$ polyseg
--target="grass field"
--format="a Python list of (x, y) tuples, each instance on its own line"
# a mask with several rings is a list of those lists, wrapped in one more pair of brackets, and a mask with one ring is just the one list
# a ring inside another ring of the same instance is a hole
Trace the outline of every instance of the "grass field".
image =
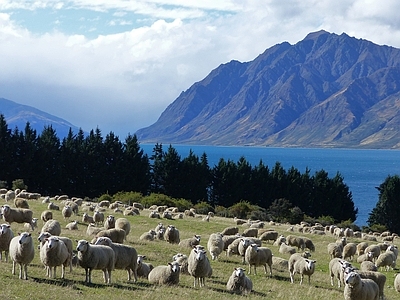
[[(92, 274), (92, 284), (84, 284), (85, 272), (83, 268), (75, 268), (71, 274), (68, 269), (64, 280), (60, 279), (61, 268), (57, 268), (57, 279), (50, 279), (45, 276), (45, 271), (39, 259), (39, 253), (36, 249), (35, 258), (28, 268), (28, 280), (18, 280), (18, 268), (17, 275), (11, 275), (12, 263), (3, 260), (0, 264), (0, 279), (2, 283), (1, 299), (112, 299), (186, 299), (196, 300), (213, 299), (242, 299), (243, 296), (232, 295), (226, 291), (226, 283), (235, 266), (243, 266), (239, 256), (227, 257), (223, 254), (218, 261), (211, 261), (213, 272), (212, 278), (206, 280), (206, 287), (200, 288), (193, 288), (193, 278), (187, 275), (181, 275), (179, 285), (171, 287), (165, 286), (153, 286), (144, 279), (139, 279), (137, 283), (127, 283), (127, 272), (122, 270), (115, 270), (112, 274), (112, 285), (104, 285), (101, 270), (94, 270)], [(317, 260), (316, 271), (311, 278), (311, 285), (305, 277), (304, 285), (299, 285), (299, 275), (295, 275), (295, 283), (291, 285), (288, 271), (273, 269), (273, 278), (267, 278), (261, 267), (257, 268), (257, 275), (249, 275), (253, 283), (253, 292), (247, 297), (253, 299), (299, 299), (334, 300), (343, 299), (343, 288), (339, 289), (336, 284), (332, 288), (328, 271), (329, 257), (327, 253), (327, 244), (335, 240), (333, 236), (319, 236), (307, 234), (297, 234), (307, 236), (313, 239), (316, 249), (311, 258)], [(166, 264), (172, 260), (172, 256), (179, 252), (189, 255), (189, 250), (163, 241), (139, 242), (139, 237), (142, 233), (154, 228), (160, 220), (148, 218), (148, 211), (144, 210), (140, 216), (128, 216), (132, 228), (126, 243), (136, 248), (139, 254), (145, 254), (148, 262), (157, 265)], [(213, 217), (209, 222), (205, 222), (200, 218), (188, 218), (176, 220), (161, 220), (165, 225), (172, 224), (179, 228), (181, 240), (200, 233), (202, 239), (201, 245), (206, 246), (208, 238), (211, 233), (222, 231), (225, 227), (234, 225), (232, 219)], [(79, 231), (62, 230), (62, 235), (69, 237), (74, 241), (75, 248), (77, 239), (92, 239), (86, 235), (86, 225), (81, 223), (82, 211), (75, 219), (79, 221)], [(400, 294), (394, 290), (393, 283), (397, 270), (383, 273), (387, 276), (385, 291), (386, 299), (400, 299)], [(30, 205), (35, 217), (40, 218), (40, 213), (48, 207), (39, 201), (30, 201)], [(266, 228), (273, 228), (283, 235), (287, 235), (287, 225), (273, 226), (266, 225)], [(271, 244), (265, 243), (272, 251), (274, 255), (288, 259), (288, 256), (279, 254), (278, 247)], [(61, 215), (61, 211), (54, 211), (54, 219), (58, 219), (64, 228), (68, 222), (64, 221)], [(15, 235), (23, 230), (23, 224), (12, 223), (12, 229)], [(37, 247), (37, 238), (42, 222), (38, 220), (39, 228), (32, 233)], [(108, 210), (105, 215), (112, 214), (116, 217), (123, 217)], [(356, 243), (358, 239), (350, 239)], [(359, 266), (355, 261), (354, 266)], [(397, 247), (400, 245), (397, 239)]]

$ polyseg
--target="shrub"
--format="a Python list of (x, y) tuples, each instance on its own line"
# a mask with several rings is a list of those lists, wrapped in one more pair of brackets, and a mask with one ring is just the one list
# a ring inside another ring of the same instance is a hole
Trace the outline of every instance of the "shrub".
[(104, 194), (100, 196), (98, 200), (99, 200), (99, 202), (104, 200), (109, 201), (113, 200), (112, 199), (111, 195), (107, 194)]
[(12, 182), (12, 188), (13, 190), (18, 189), (24, 190), (23, 189), (27, 190), (28, 188), (24, 183), (23, 179), (17, 179)]
[(241, 201), (233, 205), (228, 209), (231, 216), (239, 218), (247, 218), (254, 209), (252, 205), (247, 201), (245, 201), (241, 200)]
[(223, 206), (217, 205), (215, 208), (215, 213), (217, 216), (226, 217), (232, 217), (229, 211), (229, 209)]
[(202, 201), (204, 202), (200, 202), (194, 205), (194, 209), (195, 208), (197, 213), (202, 214), (208, 214), (208, 212), (214, 212), (214, 210), (212, 206), (206, 202)]
[(128, 205), (130, 205), (135, 202), (142, 203), (143, 196), (141, 193), (132, 191), (130, 192), (119, 192), (113, 195), (112, 199), (115, 201), (120, 201), (125, 204)]

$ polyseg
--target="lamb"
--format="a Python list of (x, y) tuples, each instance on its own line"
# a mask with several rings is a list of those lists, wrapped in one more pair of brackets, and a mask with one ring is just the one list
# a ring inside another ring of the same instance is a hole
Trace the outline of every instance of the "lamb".
[(104, 222), (104, 214), (101, 212), (96, 210), (93, 215), (93, 219), (94, 223), (98, 225), (99, 224), (103, 224)]
[(101, 245), (93, 245), (89, 244), (86, 240), (79, 240), (77, 245), (78, 257), (79, 265), (84, 268), (86, 273), (85, 280), (86, 283), (91, 283), (91, 273), (93, 269), (101, 269), (103, 272), (103, 276), (105, 283), (111, 284), (111, 272), (114, 268), (115, 262), (115, 254), (113, 249), (107, 246)]
[(1, 224), (0, 227), (0, 261), (2, 261), (2, 253), (4, 250), (5, 256), (5, 261), (8, 262), (9, 246), (11, 241), (14, 236), (12, 229), (11, 231), (11, 226), (7, 224)]
[(396, 275), (394, 282), (394, 287), (396, 291), (400, 293), (400, 273)]
[(342, 258), (343, 250), (343, 245), (338, 243), (329, 243), (327, 247), (328, 253), (329, 254), (331, 259), (334, 258)]
[(32, 225), (35, 230), (37, 227), (37, 223), (38, 219), (36, 218), (32, 218), (32, 224), (26, 223), (24, 223), (24, 227), (25, 231), (29, 231), (28, 232), (32, 230)]
[(20, 266), (19, 279), (28, 279), (27, 268), (28, 264), (33, 260), (34, 256), (34, 247), (32, 238), (31, 233), (23, 232), (18, 236), (12, 237), (9, 248), (9, 255), (13, 262), (12, 270), (12, 274), (15, 275), (15, 264), (19, 264)]
[(104, 245), (109, 247), (113, 249), (115, 254), (115, 263), (114, 267), (117, 269), (127, 270), (128, 276), (128, 281), (131, 282), (131, 274), (133, 273), (135, 283), (137, 279), (138, 257), (136, 249), (130, 246), (121, 244), (113, 243), (110, 238), (106, 237), (98, 237), (94, 245)]
[(131, 225), (129, 221), (125, 218), (117, 218), (115, 222), (115, 228), (122, 229), (125, 231), (125, 240), (127, 235), (130, 233)]
[(377, 284), (373, 280), (369, 279), (362, 279), (358, 273), (354, 272), (350, 272), (345, 279), (344, 300), (379, 300), (379, 288)]
[(177, 261), (180, 266), (181, 272), (181, 274), (184, 274), (189, 275), (188, 270), (188, 259), (187, 255), (181, 253), (177, 253), (177, 254), (173, 256), (173, 261)]
[(205, 277), (211, 277), (212, 273), (212, 269), (208, 258), (206, 255), (206, 251), (197, 246), (191, 250), (188, 260), (188, 271), (190, 275), (194, 277), (194, 287), (199, 284), (199, 287), (205, 286)]
[(278, 232), (276, 231), (267, 231), (263, 233), (259, 236), (260, 241), (261, 240), (264, 241), (270, 241), (275, 242), (275, 241), (278, 237)]
[(216, 260), (223, 251), (224, 246), (224, 242), (223, 242), (221, 233), (214, 233), (210, 235), (207, 245), (207, 248), (211, 256), (212, 260)]
[(256, 267), (261, 265), (265, 267), (264, 268), (265, 274), (267, 274), (267, 265), (269, 266), (270, 272), (270, 277), (272, 277), (272, 253), (270, 249), (266, 247), (258, 247), (257, 244), (252, 244), (246, 249), (245, 256), (245, 262), (247, 262), (249, 266), (249, 274), (251, 274), (251, 267), (253, 264), (254, 268), (254, 273), (256, 276)]
[(64, 218), (64, 220), (69, 220), (69, 219), (71, 216), (73, 212), (72, 213), (72, 209), (69, 205), (65, 205), (62, 210), (62, 214)]
[(174, 226), (172, 225), (168, 225), (164, 234), (164, 238), (168, 243), (175, 244), (179, 244), (180, 240), (179, 234), (179, 230)]
[(115, 228), (111, 228), (113, 229), (108, 229), (102, 230), (95, 235), (96, 238), (101, 237), (109, 237), (114, 243), (118, 243), (122, 244), (126, 236), (125, 232), (123, 229)]
[(139, 240), (146, 241), (153, 241), (156, 235), (156, 232), (153, 230), (149, 230), (149, 231), (142, 234), (139, 238)]
[(50, 220), (46, 222), (43, 226), (41, 230), (41, 232), (48, 232), (52, 235), (59, 236), (61, 233), (61, 227), (60, 223), (57, 220), (51, 219)]
[[(56, 236), (52, 236), (45, 239), (45, 243), (40, 248), (40, 258), (41, 262), (45, 265), (48, 271), (49, 278), (56, 278), (56, 267), (62, 265), (62, 271), (61, 278), (64, 279), (65, 277), (65, 267), (70, 263), (72, 258), (69, 253), (67, 247), (62, 240), (61, 240)], [(54, 267), (54, 273), (52, 272)]]
[(347, 259), (347, 258), (352, 261), (357, 251), (357, 245), (354, 243), (348, 243), (343, 247), (343, 251), (342, 253), (343, 259)]
[(180, 241), (179, 246), (188, 248), (192, 249), (195, 246), (200, 244), (201, 236), (199, 235), (194, 235), (193, 237), (185, 239)]
[(280, 245), (279, 252), (279, 253), (284, 254), (292, 254), (296, 253), (296, 248), (286, 245), (288, 244), (283, 243)]
[[(303, 276), (306, 275), (308, 276), (308, 282), (310, 285), (310, 278), (313, 273), (314, 273), (316, 261), (301, 257), (296, 255), (298, 254), (294, 254), (290, 257), (289, 262), (289, 268), (291, 283), (294, 283), (294, 274), (299, 273), (301, 277), (300, 282), (301, 285), (303, 281)], [(292, 257), (297, 257), (293, 260)]]
[(78, 223), (75, 219), (73, 222), (68, 223), (65, 227), (66, 229), (71, 230), (78, 230)]
[(340, 288), (342, 283), (343, 285), (344, 283), (344, 269), (348, 267), (351, 267), (351, 264), (345, 260), (343, 260), (339, 258), (333, 258), (329, 263), (329, 270), (331, 281), (331, 285), (334, 286), (334, 279), (336, 276), (338, 283), (338, 287)]
[(82, 217), (82, 222), (92, 224), (90, 223), (94, 223), (94, 220), (92, 216), (90, 216), (86, 213), (84, 213)]
[(42, 212), (41, 215), (41, 219), (43, 222), (44, 223), (51, 219), (53, 219), (53, 212), (50, 210), (46, 210)]
[(112, 215), (108, 215), (104, 223), (104, 228), (107, 229), (115, 228), (115, 221), (116, 221), (114, 216)]
[[(72, 264), (73, 248), (72, 241), (71, 239), (67, 237), (57, 236), (59, 240), (60, 240), (66, 245), (69, 255), (70, 268), (70, 272), (72, 272)], [(46, 240), (52, 236), (53, 235), (48, 232), (41, 232), (37, 238), (40, 243), (41, 246), (43, 246)]]
[(242, 235), (242, 236), (247, 237), (256, 237), (257, 239), (258, 233), (258, 229), (256, 228), (249, 228), (245, 230), (244, 231)]
[(253, 285), (251, 279), (245, 275), (245, 270), (239, 267), (240, 268), (234, 268), (234, 270), (228, 280), (226, 287), (227, 290), (236, 294), (247, 295), (252, 291)]
[(48, 210), (59, 210), (59, 206), (57, 205), (52, 202), (51, 201), (48, 205)]
[(148, 279), (148, 275), (153, 268), (154, 268), (152, 264), (148, 263), (146, 263), (142, 260), (146, 259), (146, 256), (144, 255), (138, 255), (137, 260), (137, 275), (138, 277), (142, 277)]
[(148, 278), (149, 282), (153, 284), (166, 285), (175, 285), (179, 283), (180, 270), (180, 266), (177, 262), (173, 262), (166, 265), (156, 266), (155, 268), (151, 270), (148, 276)]
[(1, 207), (1, 211), (3, 215), (3, 219), (4, 221), (9, 223), (10, 225), (12, 222), (21, 223), (27, 223), (31, 224), (31, 227), (33, 231), (34, 229), (32, 222), (33, 213), (32, 210), (20, 208), (16, 208), (16, 209), (10, 207), (10, 206), (6, 204)]
[(29, 209), (29, 205), (27, 200), (23, 198), (18, 198), (18, 197), (14, 199), (14, 204), (16, 208), (20, 208)]
[(378, 271), (378, 269), (376, 265), (371, 261), (363, 261), (360, 265), (360, 271)]
[(286, 238), (286, 241), (287, 245), (294, 247), (297, 247), (299, 251), (300, 249), (304, 252), (305, 244), (303, 237), (296, 236), (290, 235), (289, 234)]
[(225, 236), (226, 235), (234, 235), (238, 233), (239, 232), (239, 228), (236, 226), (234, 227), (227, 227), (221, 231), (221, 234)]

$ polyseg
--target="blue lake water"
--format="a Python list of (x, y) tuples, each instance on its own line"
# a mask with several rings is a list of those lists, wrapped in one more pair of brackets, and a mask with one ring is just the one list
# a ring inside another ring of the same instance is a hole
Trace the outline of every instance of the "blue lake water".
[[(373, 150), (339, 149), (301, 148), (277, 148), (255, 147), (234, 147), (190, 145), (171, 145), (178, 151), (182, 159), (188, 156), (190, 149), (197, 155), (200, 156), (205, 152), (207, 154), (209, 165), (211, 168), (218, 163), (220, 157), (226, 160), (230, 159), (236, 163), (242, 155), (251, 165), (256, 165), (262, 160), (264, 164), (272, 168), (277, 161), (281, 163), (284, 169), (288, 169), (293, 166), (303, 174), (308, 167), (311, 171), (311, 174), (323, 169), (327, 172), (332, 179), (338, 172), (342, 175), (352, 194), (355, 205), (358, 209), (356, 224), (361, 226), (366, 224), (370, 212), (375, 206), (378, 200), (378, 192), (375, 187), (379, 186), (385, 179), (389, 175), (400, 175), (400, 151), (396, 150)], [(142, 149), (150, 156), (155, 144), (141, 144)], [(167, 151), (169, 144), (164, 144), (162, 150)]]

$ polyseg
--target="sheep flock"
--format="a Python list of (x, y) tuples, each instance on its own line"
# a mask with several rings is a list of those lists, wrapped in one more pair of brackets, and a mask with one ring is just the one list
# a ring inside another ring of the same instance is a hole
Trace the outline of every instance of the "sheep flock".
[[(54, 284), (54, 292), (59, 294), (58, 299), (69, 299), (74, 291), (90, 297), (91, 290), (101, 288), (101, 293), (110, 297), (115, 296), (121, 299), (148, 297), (152, 294), (159, 299), (185, 299), (193, 293), (193, 299), (205, 298), (242, 299), (243, 295), (256, 299), (366, 299), (400, 299), (400, 282), (398, 252), (400, 241), (396, 233), (359, 232), (333, 225), (310, 224), (305, 222), (298, 224), (280, 224), (263, 220), (239, 219), (219, 216), (211, 213), (197, 213), (195, 209), (179, 211), (176, 207), (158, 206), (144, 207), (139, 204), (128, 206), (118, 201), (98, 201), (66, 196), (40, 196), (22, 198), (30, 193), (15, 193), (14, 199), (10, 199), (12, 193), (2, 193), (0, 235), (0, 275), (6, 291), (5, 298), (9, 298), (21, 289), (18, 283), (12, 284), (8, 282), (24, 279), (31, 283), (38, 298), (44, 298), (49, 284)], [(364, 293), (358, 285), (368, 285), (368, 291)], [(39, 220), (34, 228), (31, 223), (34, 218)], [(159, 214), (159, 218), (150, 217), (155, 213)], [(58, 266), (62, 273), (55, 274)], [(255, 273), (256, 267), (263, 271)], [(45, 232), (52, 233), (42, 238)], [(37, 287), (43, 285), (43, 290)]]

